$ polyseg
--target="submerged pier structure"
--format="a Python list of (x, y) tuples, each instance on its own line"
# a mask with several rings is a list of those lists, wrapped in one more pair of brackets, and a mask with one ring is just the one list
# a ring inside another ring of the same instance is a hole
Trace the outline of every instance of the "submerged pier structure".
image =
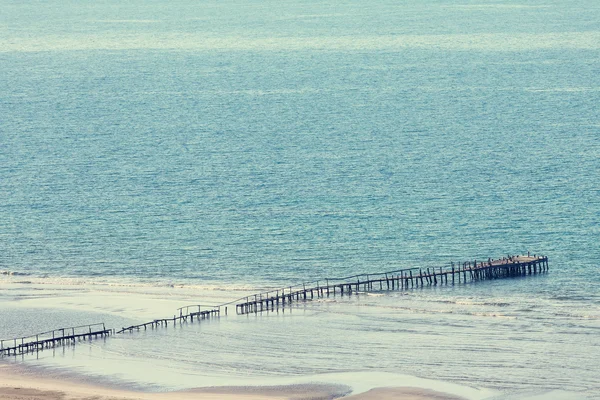
[(449, 266), (436, 268), (410, 268), (378, 273), (360, 274), (342, 278), (334, 278), (308, 282), (298, 285), (256, 294), (235, 301), (237, 314), (255, 313), (277, 309), (296, 302), (338, 295), (351, 295), (358, 292), (393, 290), (405, 290), (428, 286), (455, 284), (461, 284), (476, 281), (514, 277), (544, 273), (548, 271), (548, 256), (529, 255), (509, 256), (498, 259), (489, 259), (485, 261), (471, 261), (459, 263), (453, 263)]
[[(205, 320), (215, 317), (220, 317), (222, 307), (227, 315), (227, 306), (235, 304), (237, 314), (245, 314), (272, 311), (300, 302), (337, 295), (350, 295), (362, 292), (405, 290), (430, 286), (463, 284), (484, 280), (519, 277), (544, 273), (549, 270), (548, 256), (528, 255), (509, 256), (498, 259), (453, 263), (445, 267), (426, 268), (414, 267), (379, 273), (365, 273), (342, 278), (329, 278), (247, 296), (234, 301), (216, 306), (190, 305), (179, 308), (173, 318), (163, 318), (123, 328), (116, 333), (131, 333), (136, 331), (166, 327), (171, 324)], [(54, 330), (29, 336), (0, 341), (0, 356), (14, 356), (39, 351), (44, 349), (73, 344), (79, 341), (107, 337), (115, 333), (115, 329), (106, 329), (104, 322)]]
[[(147, 330), (148, 328), (153, 329), (161, 327), (166, 327), (171, 322), (174, 326), (176, 322), (188, 322), (186, 321), (194, 322), (195, 317), (197, 321), (220, 316), (221, 308), (222, 307), (218, 306), (188, 305), (190, 306), (185, 306), (178, 309), (179, 315), (174, 315), (173, 318), (168, 318), (158, 319), (148, 322), (123, 328), (116, 333), (119, 334), (127, 332), (139, 331), (142, 329)], [(202, 308), (206, 308), (203, 311)]]
[(17, 355), (40, 351), (45, 349), (74, 344), (78, 341), (85, 340), (90, 340), (110, 336), (114, 331), (106, 328), (104, 323), (85, 325), (66, 328), (62, 328), (29, 336), (5, 340), (0, 340), (0, 355)]

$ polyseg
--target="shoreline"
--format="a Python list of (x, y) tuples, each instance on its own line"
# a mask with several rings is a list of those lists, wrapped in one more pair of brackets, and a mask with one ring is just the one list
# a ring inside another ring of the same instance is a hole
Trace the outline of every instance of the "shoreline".
[(157, 392), (136, 391), (104, 386), (93, 383), (84, 383), (59, 377), (53, 378), (22, 371), (17, 367), (0, 364), (0, 400), (61, 400), (67, 398), (73, 400), (93, 399), (98, 400), (156, 400), (160, 399), (203, 400), (261, 400), (340, 399), (363, 400), (387, 399), (410, 400), (467, 400), (468, 398), (427, 388), (410, 386), (378, 387), (357, 393), (350, 386), (334, 383), (304, 383), (283, 385), (202, 387), (177, 391)]
[[(510, 353), (498, 353), (497, 346), (515, 349), (515, 342), (508, 343), (496, 334), (500, 340), (493, 349), (477, 338), (489, 338), (490, 329), (499, 329), (499, 333), (512, 333), (515, 325), (509, 317), (528, 304), (501, 297), (478, 296), (474, 285), (475, 296), (471, 298), (465, 293), (443, 293), (432, 296), (403, 296), (399, 306), (397, 296), (356, 296), (344, 301), (313, 302), (278, 313), (239, 316), (231, 313), (229, 317), (116, 336), (108, 340), (81, 341), (76, 347), (64, 346), (13, 360), (0, 360), (0, 399), (22, 400), (22, 389), (66, 393), (65, 398), (89, 397), (151, 400), (159, 398), (206, 399), (250, 398), (265, 399), (293, 398), (295, 389), (302, 388), (303, 398), (345, 398), (326, 385), (345, 385), (353, 390), (343, 395), (353, 399), (369, 398), (429, 398), (479, 400), (504, 397), (511, 393), (511, 398), (528, 399), (562, 389), (552, 385), (520, 386), (506, 368), (498, 368), (497, 358)], [(6, 291), (0, 303), (6, 328), (31, 332), (33, 326), (62, 326), (79, 320), (107, 320), (109, 326), (137, 322), (172, 313), (175, 308), (194, 300), (192, 293), (182, 288), (156, 288), (137, 290), (99, 286), (75, 285), (68, 286), (15, 284)], [(570, 387), (552, 399), (587, 399), (589, 388)], [(370, 350), (374, 325), (377, 329), (377, 339), (386, 352)], [(222, 297), (227, 291), (216, 290), (201, 294), (201, 301)], [(473, 363), (464, 364), (464, 350), (477, 349)], [(30, 392), (28, 400), (51, 398), (49, 393)], [(486, 378), (497, 374), (508, 384), (501, 386)], [(206, 349), (219, 351), (222, 357), (204, 357)], [(407, 341), (424, 352), (405, 352)], [(548, 343), (536, 336), (533, 350)], [(519, 323), (527, 323), (527, 315), (519, 313)], [(480, 353), (493, 361), (484, 365)], [(341, 327), (347, 340), (338, 341)], [(528, 348), (517, 346), (520, 351), (530, 354)], [(534, 330), (538, 325), (537, 319), (530, 325)], [(440, 320), (450, 329), (440, 328)], [(245, 372), (259, 370), (254, 375)], [(3, 289), (12, 284), (3, 283)]]

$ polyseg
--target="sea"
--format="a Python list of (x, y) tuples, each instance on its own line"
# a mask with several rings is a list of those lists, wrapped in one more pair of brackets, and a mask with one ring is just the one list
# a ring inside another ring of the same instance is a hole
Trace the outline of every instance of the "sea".
[(207, 386), (329, 381), (348, 383), (356, 389), (428, 380), (475, 389), (470, 398), (519, 399), (600, 399), (600, 3), (596, 0), (194, 0), (27, 0), (0, 0), (0, 338), (8, 339), (75, 325), (103, 322), (112, 330), (173, 315), (180, 306), (222, 304), (255, 293), (320, 279), (417, 267), (427, 268), (527, 253), (549, 256), (548, 274), (462, 284), (328, 297), (269, 312), (237, 316), (233, 306), (219, 318), (121, 335), (27, 355), (0, 358), (0, 366), (141, 390), (162, 391)]

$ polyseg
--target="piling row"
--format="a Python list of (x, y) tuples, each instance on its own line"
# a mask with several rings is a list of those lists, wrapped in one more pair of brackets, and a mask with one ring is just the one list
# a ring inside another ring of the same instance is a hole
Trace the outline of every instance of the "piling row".
[[(547, 256), (528, 255), (509, 256), (494, 260), (453, 263), (449, 266), (436, 268), (410, 268), (380, 273), (361, 274), (343, 278), (331, 278), (256, 294), (217, 306), (190, 305), (179, 308), (178, 313), (171, 318), (158, 319), (145, 323), (122, 328), (118, 333), (130, 332), (165, 327), (171, 324), (198, 321), (220, 316), (222, 306), (227, 316), (227, 305), (236, 304), (236, 314), (255, 313), (283, 308), (297, 302), (339, 295), (350, 295), (361, 292), (392, 290), (405, 290), (428, 286), (463, 284), (469, 282), (492, 279), (516, 277), (544, 273), (549, 270)], [(114, 330), (106, 329), (104, 323), (59, 329), (30, 336), (0, 341), (0, 356), (23, 354), (75, 343), (82, 340), (89, 340), (114, 334)]]
[[(153, 329), (161, 327), (167, 327), (171, 322), (173, 326), (178, 322), (182, 323), (187, 321), (194, 322), (195, 318), (197, 321), (220, 316), (221, 308), (220, 306), (213, 306), (191, 305), (189, 306), (185, 306), (178, 309), (180, 315), (173, 315), (173, 318), (157, 319), (149, 322), (122, 328), (117, 334), (128, 332), (130, 333), (134, 331), (147, 330), (148, 328)], [(202, 307), (211, 307), (206, 310), (202, 310)]]
[(72, 344), (82, 340), (90, 340), (110, 336), (114, 331), (105, 327), (104, 323), (85, 325), (75, 327), (63, 328), (37, 334), (30, 336), (5, 340), (0, 340), (0, 356), (18, 355), (40, 351), (44, 349), (52, 348)]
[(338, 295), (350, 295), (361, 292), (392, 290), (405, 290), (428, 286), (463, 284), (469, 282), (484, 280), (514, 277), (544, 273), (549, 270), (547, 256), (527, 255), (518, 256), (509, 256), (498, 259), (489, 259), (483, 262), (477, 260), (459, 263), (453, 263), (449, 266), (436, 268), (412, 268), (373, 274), (362, 274), (344, 278), (326, 279), (318, 281), (305, 283), (301, 285), (257, 294), (237, 300), (236, 309), (237, 314), (255, 313), (274, 310), (296, 302)]

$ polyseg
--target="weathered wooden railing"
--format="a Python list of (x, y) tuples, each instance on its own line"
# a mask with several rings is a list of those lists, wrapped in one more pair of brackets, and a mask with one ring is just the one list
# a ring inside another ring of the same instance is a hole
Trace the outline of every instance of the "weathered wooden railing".
[[(173, 318), (168, 318), (158, 319), (148, 322), (123, 328), (117, 332), (119, 334), (136, 330), (138, 331), (142, 329), (147, 330), (149, 326), (152, 329), (164, 326), (168, 326), (169, 323), (175, 324), (177, 321), (182, 322), (186, 322), (189, 318), (192, 323), (195, 317), (198, 321), (215, 316), (220, 316), (220, 306), (187, 305), (178, 309), (179, 315), (173, 315)], [(205, 310), (202, 310), (202, 307), (209, 307)], [(197, 307), (197, 312), (193, 310)], [(190, 307), (193, 311), (190, 312)]]
[(62, 328), (29, 336), (5, 340), (0, 340), (0, 355), (15, 355), (27, 353), (68, 344), (74, 344), (78, 340), (88, 340), (99, 337), (105, 337), (110, 335), (113, 331), (106, 328), (104, 323), (85, 325), (66, 328)]
[(451, 284), (482, 280), (503, 278), (535, 274), (548, 271), (548, 258), (544, 256), (530, 255), (510, 256), (495, 260), (490, 259), (484, 262), (472, 261), (454, 264), (445, 267), (431, 268), (422, 268), (416, 267), (378, 273), (360, 274), (342, 278), (333, 278), (303, 283), (299, 285), (264, 292), (241, 298), (229, 304), (236, 303), (236, 310), (238, 314), (254, 313), (271, 310), (288, 305), (296, 301), (305, 301), (337, 294), (346, 294), (350, 295), (354, 292), (384, 290), (402, 290), (433, 285), (449, 284), (449, 277)]
[[(445, 284), (461, 284), (474, 281), (530, 275), (549, 271), (548, 256), (509, 256), (494, 260), (453, 263), (449, 266), (436, 268), (408, 268), (378, 273), (360, 274), (342, 278), (329, 278), (259, 293), (216, 306), (189, 305), (179, 308), (173, 318), (164, 318), (123, 328), (116, 333), (122, 333), (157, 328), (178, 322), (197, 321), (220, 316), (222, 306), (227, 316), (227, 306), (235, 303), (237, 314), (255, 313), (277, 309), (296, 302), (325, 297), (355, 293), (363, 291), (403, 290), (421, 287)], [(58, 329), (25, 337), (6, 340), (0, 340), (0, 356), (22, 354), (94, 338), (108, 336), (116, 332), (105, 327), (104, 323)]]

